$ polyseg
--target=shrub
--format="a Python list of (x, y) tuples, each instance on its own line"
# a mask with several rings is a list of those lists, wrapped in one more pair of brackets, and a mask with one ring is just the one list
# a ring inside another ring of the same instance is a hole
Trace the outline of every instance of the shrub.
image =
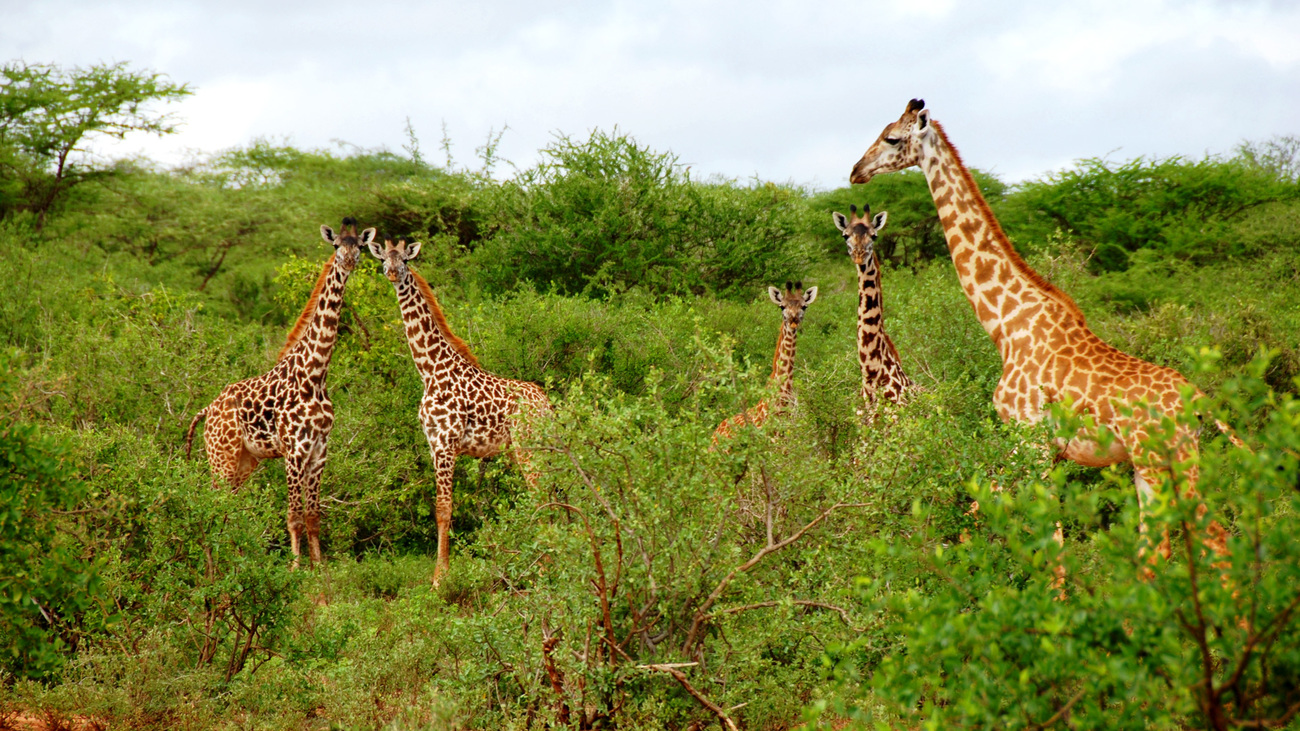
[(656, 153), (624, 134), (595, 131), (584, 143), (562, 136), (542, 151), (544, 162), (502, 185), (497, 194), (501, 231), (475, 252), (488, 291), (506, 291), (525, 281), (566, 294), (602, 295), (638, 286), (656, 294), (717, 293), (731, 297), (758, 283), (798, 278), (809, 257), (808, 245), (799, 235), (805, 213), (798, 191), (767, 184), (745, 188), (729, 183), (693, 182), (671, 153)]
[(1019, 237), (1045, 242), (1053, 229), (1063, 228), (1094, 250), (1091, 262), (1096, 271), (1126, 270), (1131, 254), (1148, 247), (1164, 255), (1201, 261), (1251, 253), (1233, 233), (1234, 226), (1247, 212), (1265, 205), (1300, 198), (1300, 184), (1280, 177), (1266, 168), (1237, 161), (1208, 158), (1198, 161), (1175, 157), (1161, 160), (1136, 159), (1118, 164), (1095, 158), (1080, 160), (1075, 167), (1020, 185), (1004, 210), (1003, 224)]
[(77, 542), (62, 531), (67, 513), (74, 512), (87, 492), (84, 484), (75, 478), (64, 441), (48, 434), (23, 419), (22, 404), (14, 390), (22, 387), (20, 365), (20, 353), (0, 350), (0, 649), (0, 668), (16, 677), (45, 677), (60, 668), (68, 652), (76, 649), (83, 629), (80, 614), (94, 608), (103, 598), (98, 561), (86, 558)]

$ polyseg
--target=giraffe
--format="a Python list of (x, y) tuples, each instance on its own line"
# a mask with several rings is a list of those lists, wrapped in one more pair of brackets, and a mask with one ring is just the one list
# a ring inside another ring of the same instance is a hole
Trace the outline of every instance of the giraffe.
[(919, 387), (905, 373), (896, 348), (883, 328), (883, 309), (879, 262), (874, 251), (875, 240), (887, 221), (887, 212), (882, 211), (872, 218), (869, 205), (864, 204), (862, 215), (858, 216), (856, 205), (850, 205), (850, 218), (836, 211), (832, 214), (834, 223), (845, 239), (850, 257), (857, 267), (859, 284), (858, 329), (858, 352), (862, 376), (860, 395), (865, 404), (868, 422), (874, 420), (879, 398), (894, 403), (901, 403), (908, 392)]
[[(945, 234), (957, 275), (976, 317), (992, 339), (1003, 362), (1003, 372), (992, 398), (1000, 418), (1033, 424), (1043, 419), (1048, 404), (1071, 401), (1076, 412), (1093, 418), (1097, 427), (1105, 427), (1117, 437), (1102, 450), (1095, 432), (1080, 431), (1071, 438), (1057, 440), (1058, 456), (1092, 468), (1125, 462), (1133, 463), (1140, 509), (1145, 513), (1161, 474), (1170, 472), (1172, 464), (1141, 444), (1158, 425), (1161, 415), (1173, 416), (1181, 411), (1181, 391), (1192, 387), (1178, 371), (1138, 359), (1105, 343), (1088, 328), (1083, 314), (1070, 297), (1028, 266), (1013, 248), (941, 125), (932, 119), (922, 100), (913, 99), (897, 121), (888, 125), (852, 169), (850, 183), (865, 184), (875, 176), (919, 165), (926, 178)], [(1196, 431), (1180, 426), (1167, 446), (1174, 462), (1184, 462), (1196, 449)], [(1212, 522), (1205, 544), (1220, 554), (1226, 552), (1225, 530)], [(1186, 498), (1196, 499), (1196, 467), (1186, 469)], [(1157, 552), (1167, 558), (1171, 554), (1166, 535)]]
[[(803, 290), (801, 282), (793, 284), (786, 282), (785, 292), (771, 285), (767, 289), (770, 300), (782, 310), (782, 320), (769, 383), (779, 384), (773, 413), (780, 413), (792, 407), (795, 401), (792, 382), (793, 366), (798, 330), (808, 307), (816, 299), (818, 290), (816, 286)], [(769, 415), (767, 399), (762, 399), (754, 406), (742, 413), (723, 421), (715, 430), (712, 441), (716, 445), (720, 439), (727, 439), (747, 423), (757, 427), (765, 423)]]
[(355, 219), (345, 217), (339, 233), (322, 224), (321, 236), (336, 249), (325, 264), (311, 294), (270, 372), (226, 386), (213, 402), (194, 416), (187, 431), (185, 455), (189, 456), (196, 427), (205, 418), (204, 445), (213, 474), (212, 488), (223, 478), (234, 491), (241, 487), (262, 460), (284, 457), (288, 487), (287, 522), (296, 567), (299, 563), (301, 538), (306, 532), (311, 563), (321, 563), (319, 485), (327, 454), (327, 441), (335, 416), (326, 388), (327, 373), (335, 341), (344, 288), (358, 262), (361, 243), (371, 243), (376, 229), (368, 228), (358, 238)]
[[(454, 461), (460, 454), (483, 459), (510, 447), (516, 429), (522, 427), (510, 418), (522, 412), (527, 417), (550, 413), (552, 407), (544, 391), (533, 383), (503, 378), (483, 369), (465, 343), (452, 333), (431, 287), (407, 263), (418, 255), (422, 243), (400, 239), (368, 244), (372, 254), (383, 262), (384, 273), (395, 289), (411, 353), (425, 386), (419, 412), (436, 473), (436, 519), (438, 531), (438, 553), (433, 580), (435, 588), (449, 569), (449, 539), (451, 527)], [(536, 475), (525, 452), (517, 447), (510, 450), (530, 486), (536, 487)]]

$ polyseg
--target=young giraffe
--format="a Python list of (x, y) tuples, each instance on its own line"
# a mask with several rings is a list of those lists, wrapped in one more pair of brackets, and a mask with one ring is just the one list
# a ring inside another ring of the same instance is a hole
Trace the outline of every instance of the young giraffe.
[(355, 219), (345, 218), (339, 234), (325, 224), (321, 228), (322, 237), (336, 249), (324, 266), (305, 307), (280, 352), (275, 366), (267, 373), (226, 386), (211, 404), (196, 414), (188, 428), (185, 453), (189, 456), (197, 423), (206, 418), (203, 441), (213, 474), (212, 487), (216, 488), (221, 477), (236, 491), (262, 460), (284, 457), (288, 489), (287, 522), (296, 567), (299, 563), (301, 535), (306, 532), (312, 564), (321, 562), (319, 539), (320, 520), (319, 485), (326, 458), (328, 436), (334, 422), (334, 411), (326, 389), (326, 377), (335, 341), (344, 288), (359, 259), (359, 244), (372, 242), (376, 229), (366, 229), (358, 239)]
[[(928, 182), (960, 282), (977, 317), (997, 348), (1005, 367), (992, 399), (1003, 421), (1040, 422), (1049, 404), (1070, 399), (1077, 412), (1091, 416), (1099, 427), (1106, 427), (1117, 437), (1104, 452), (1090, 434), (1081, 431), (1070, 440), (1059, 440), (1060, 456), (1086, 466), (1100, 467), (1127, 461), (1133, 463), (1140, 508), (1150, 503), (1160, 474), (1171, 466), (1141, 444), (1158, 424), (1159, 415), (1179, 414), (1185, 378), (1173, 369), (1146, 362), (1106, 344), (1088, 328), (1083, 315), (1072, 299), (1028, 266), (1015, 251), (939, 123), (931, 119), (923, 101), (913, 99), (897, 121), (887, 126), (851, 171), (851, 184), (866, 184), (873, 176), (919, 165)], [(1181, 426), (1169, 444), (1175, 461), (1184, 461), (1196, 449), (1196, 432)], [(1206, 544), (1221, 554), (1226, 551), (1224, 530), (1216, 523), (1210, 526)], [(1186, 497), (1195, 498), (1196, 468), (1188, 467)], [(1123, 407), (1141, 402), (1150, 406), (1125, 415)], [(1167, 536), (1158, 549), (1167, 558), (1169, 551)]]
[[(383, 262), (384, 274), (395, 287), (411, 353), (425, 386), (419, 414), (431, 452), (437, 482), (436, 517), (438, 532), (438, 553), (433, 580), (436, 587), (449, 569), (449, 539), (451, 527), (453, 475), (456, 456), (491, 457), (510, 446), (515, 425), (511, 418), (522, 411), (528, 417), (551, 412), (551, 404), (542, 389), (532, 383), (504, 378), (484, 371), (465, 343), (452, 333), (437, 300), (427, 282), (406, 264), (418, 254), (422, 244), (401, 239), (368, 246), (372, 254)], [(516, 448), (511, 454), (531, 486), (537, 484), (526, 453)]]
[[(801, 282), (796, 283), (792, 289), (790, 282), (786, 282), (785, 292), (773, 286), (768, 287), (769, 299), (782, 310), (782, 322), (777, 343), (770, 382), (780, 385), (772, 413), (780, 413), (791, 407), (795, 401), (792, 383), (793, 366), (798, 330), (808, 307), (817, 297), (817, 286), (804, 291)], [(713, 437), (714, 445), (721, 439), (728, 439), (747, 423), (757, 427), (765, 423), (769, 414), (767, 399), (763, 399), (746, 411), (722, 422), (715, 430)]]
[(859, 284), (858, 328), (858, 352), (862, 376), (860, 395), (866, 405), (868, 422), (874, 419), (880, 397), (892, 403), (901, 403), (908, 392), (916, 388), (916, 384), (906, 375), (896, 348), (883, 328), (883, 306), (879, 263), (874, 251), (874, 245), (880, 231), (886, 225), (887, 213), (883, 211), (872, 218), (869, 205), (864, 205), (863, 214), (858, 216), (855, 204), (850, 206), (850, 218), (838, 212), (833, 213), (834, 222), (846, 241), (849, 256), (857, 267)]

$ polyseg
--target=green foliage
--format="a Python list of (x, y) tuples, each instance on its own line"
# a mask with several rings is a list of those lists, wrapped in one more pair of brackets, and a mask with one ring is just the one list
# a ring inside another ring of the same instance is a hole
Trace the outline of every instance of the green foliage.
[[(31, 215), (0, 219), (0, 345), (25, 353), (11, 374), (15, 421), (62, 445), (67, 503), (34, 517), (52, 545), (96, 572), (90, 603), (62, 608), (47, 651), (38, 683), (9, 663), (0, 705), (140, 728), (460, 727), (521, 729), (591, 720), (637, 730), (716, 723), (701, 697), (747, 728), (788, 728), (808, 702), (918, 724), (889, 689), (824, 674), (824, 652), (865, 675), (925, 658), (923, 696), (948, 715), (963, 702), (955, 677), (1001, 708), (1023, 702), (1041, 722), (1061, 707), (1062, 693), (1037, 695), (970, 661), (1002, 621), (1036, 629), (1002, 634), (1037, 682), (1059, 683), (1066, 702), (1092, 679), (1043, 653), (1039, 631), (1067, 628), (1048, 639), (1128, 677), (1105, 688), (1136, 687), (1126, 640), (1072, 641), (1064, 632), (1104, 634), (1130, 596), (1140, 619), (1165, 609), (1112, 577), (1135, 570), (1132, 494), (1125, 475), (1064, 466), (1043, 492), (1050, 432), (1001, 424), (990, 405), (1001, 362), (956, 282), (923, 180), (917, 175), (880, 176), (869, 189), (812, 195), (780, 186), (693, 181), (673, 160), (616, 133), (554, 143), (538, 167), (501, 182), (489, 176), (497, 137), (480, 148), (481, 172), (427, 166), (411, 131), (404, 155), (352, 148), (304, 151), (262, 140), (177, 171), (130, 163), (67, 193), (39, 231)], [(543, 383), (557, 411), (524, 441), (542, 475), (532, 491), (509, 459), (461, 460), (455, 472), (452, 575), (432, 592), (434, 476), (416, 411), (422, 392), (390, 286), (368, 254), (349, 281), (328, 383), (337, 415), (322, 485), (324, 568), (290, 573), (284, 517), (285, 471), (277, 459), (260, 466), (240, 495), (209, 490), (205, 459), (182, 460), (185, 426), (226, 384), (267, 370), (330, 252), (316, 230), (345, 216), (425, 242), (415, 266), (433, 285), (451, 324), (491, 372)], [(1197, 362), (1187, 346), (1219, 345), (1223, 372), (1194, 372), (1204, 391), (1231, 395), (1260, 346), (1277, 352), (1262, 374), (1281, 404), (1300, 370), (1300, 312), (1292, 295), (1300, 230), (1285, 201), (1250, 208), (1231, 224), (1244, 250), (1277, 252), (1250, 260), (1176, 258), (1147, 246), (1120, 272), (1090, 273), (1080, 240), (1066, 230), (1017, 221), (1018, 191), (976, 176), (1032, 265), (1077, 299), (1097, 333), (1121, 349), (1192, 374)], [(828, 213), (866, 202), (890, 213), (895, 252), (884, 273), (886, 328), (925, 394), (863, 426), (855, 349), (856, 279)], [(789, 278), (821, 288), (803, 324), (795, 367), (797, 410), (710, 450), (713, 427), (764, 397), (779, 319), (762, 288)], [(1273, 411), (1262, 396), (1230, 420), (1258, 447)], [(1184, 693), (1120, 717), (1195, 722)], [(1215, 491), (1210, 507), (1241, 541), (1252, 509)], [(1052, 601), (1041, 567), (1059, 558), (1070, 566), (1071, 604)], [(1213, 444), (1201, 458), (1206, 485), (1212, 460), (1224, 458), (1244, 495), (1251, 472)], [(1186, 654), (1184, 629), (1133, 645)], [(976, 606), (944, 576), (1002, 602)], [(1260, 535), (1291, 517), (1276, 501)], [(1063, 554), (1049, 540), (1057, 518), (1069, 537)], [(1241, 578), (1242, 599), (1275, 591)], [(1156, 580), (1173, 580), (1187, 560), (1179, 557)], [(658, 664), (675, 663), (693, 692)], [(1253, 168), (1273, 170), (1262, 147)]]
[(1295, 182), (1300, 180), (1300, 136), (1292, 135), (1278, 135), (1268, 140), (1260, 141), (1245, 141), (1239, 144), (1236, 149), (1238, 159), (1250, 166), (1259, 168), (1280, 179)]
[[(910, 575), (886, 574), (863, 579), (863, 596), (879, 614), (895, 644), (885, 649), (858, 640), (828, 655), (839, 686), (849, 700), (838, 709), (859, 719), (885, 722), (896, 715), (927, 728), (1229, 728), (1252, 724), (1285, 726), (1300, 707), (1300, 592), (1300, 545), (1292, 526), (1299, 508), (1300, 400), (1270, 390), (1260, 379), (1267, 361), (1261, 356), (1246, 377), (1226, 383), (1219, 397), (1194, 409), (1227, 417), (1235, 423), (1264, 418), (1250, 450), (1209, 445), (1196, 460), (1203, 499), (1172, 499), (1185, 490), (1189, 465), (1178, 465), (1176, 482), (1162, 484), (1145, 512), (1146, 536), (1169, 535), (1175, 552), (1172, 560), (1147, 562), (1152, 546), (1140, 532), (1136, 496), (1126, 473), (1106, 469), (1104, 489), (1082, 490), (1056, 468), (1048, 485), (1033, 480), (1013, 490), (975, 479), (968, 488), (979, 509), (968, 540), (950, 542), (932, 528), (931, 510), (915, 505), (915, 529), (905, 544), (876, 543), (874, 551), (884, 557), (911, 556), (934, 579), (921, 588), (897, 588)], [(1227, 558), (1204, 547), (1213, 520), (1229, 529)], [(1190, 402), (1186, 413), (1165, 421), (1157, 439), (1168, 438), (1177, 424), (1197, 424)], [(1056, 434), (1073, 434), (1080, 424), (1060, 410)], [(1064, 523), (1065, 544), (1058, 544), (1052, 533)], [(1058, 565), (1066, 577), (1061, 588), (1053, 584)], [(874, 713), (866, 701), (885, 700)]]
[(1137, 159), (1119, 164), (1096, 158), (1082, 160), (1074, 167), (1019, 186), (1013, 204), (1004, 208), (1002, 222), (1017, 237), (1042, 242), (1057, 227), (1077, 236), (1085, 247), (1092, 250), (1092, 264), (1096, 271), (1117, 271), (1127, 269), (1133, 253), (1150, 247), (1163, 255), (1205, 262), (1259, 252), (1238, 239), (1234, 227), (1248, 212), (1267, 205), (1300, 200), (1300, 184), (1257, 164), (1211, 158), (1195, 161), (1177, 157), (1160, 160)]
[(523, 282), (569, 294), (603, 295), (637, 286), (658, 294), (717, 293), (730, 297), (745, 293), (757, 284), (799, 278), (810, 257), (806, 242), (799, 236), (806, 213), (799, 192), (769, 184), (742, 188), (729, 183), (694, 183), (670, 153), (655, 153), (624, 134), (597, 131), (583, 143), (562, 136), (542, 151), (545, 161), (504, 184), (498, 194), (502, 229), (476, 252), (486, 286), (495, 291), (509, 290)]
[(131, 131), (164, 135), (176, 130), (168, 116), (150, 113), (147, 108), (151, 102), (177, 100), (191, 93), (186, 86), (169, 83), (162, 74), (131, 71), (125, 63), (98, 64), (85, 68), (64, 69), (56, 65), (11, 62), (0, 68), (0, 168), (12, 182), (0, 187), (0, 215), (15, 209), (35, 211), (40, 226), (55, 201), (70, 188), (104, 172), (100, 168), (72, 157), (89, 137), (103, 135), (120, 139)]
[(83, 556), (76, 541), (60, 534), (61, 514), (74, 510), (87, 493), (84, 485), (73, 477), (64, 441), (48, 435), (24, 418), (24, 400), (17, 390), (32, 382), (22, 377), (20, 352), (0, 350), (0, 648), (0, 669), (17, 677), (43, 677), (60, 667), (66, 652), (75, 648), (80, 637), (78, 615), (103, 600), (98, 563)]

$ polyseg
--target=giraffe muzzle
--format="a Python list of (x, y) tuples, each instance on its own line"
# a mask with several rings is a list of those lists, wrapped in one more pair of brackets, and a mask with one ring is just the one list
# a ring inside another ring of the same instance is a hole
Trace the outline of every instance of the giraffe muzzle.
[(862, 161), (859, 161), (853, 168), (851, 172), (850, 179), (851, 184), (865, 184), (869, 182), (873, 176), (873, 173), (867, 171)]

